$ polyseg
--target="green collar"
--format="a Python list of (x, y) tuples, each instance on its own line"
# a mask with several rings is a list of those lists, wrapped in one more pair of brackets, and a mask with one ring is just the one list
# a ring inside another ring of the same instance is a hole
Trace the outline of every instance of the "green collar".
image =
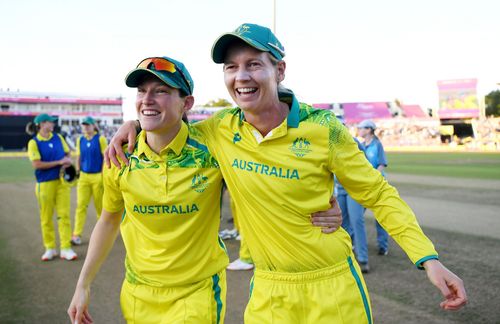
[[(299, 116), (299, 111), (300, 107), (298, 102), (293, 92), (289, 89), (281, 88), (278, 94), (280, 101), (285, 103), (291, 108), (287, 117), (287, 126), (291, 128), (298, 128), (300, 119)], [(245, 120), (244, 113), (240, 107), (239, 111), (240, 115), (240, 123)]]

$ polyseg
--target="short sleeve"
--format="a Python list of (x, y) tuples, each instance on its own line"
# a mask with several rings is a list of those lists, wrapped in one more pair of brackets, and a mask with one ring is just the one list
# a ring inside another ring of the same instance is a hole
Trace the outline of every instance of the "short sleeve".
[(77, 138), (76, 143), (76, 154), (77, 156), (81, 155), (80, 146), (81, 140), (81, 136)]
[(122, 211), (124, 208), (124, 202), (122, 193), (120, 189), (120, 183), (119, 183), (122, 170), (113, 165), (112, 164), (111, 168), (103, 167), (103, 184), (104, 188), (103, 201), (103, 208), (110, 213), (114, 213)]
[(34, 139), (31, 139), (28, 143), (28, 156), (30, 160), (31, 161), (40, 160), (41, 158), (40, 152), (39, 152), (37, 143), (36, 142)]
[(56, 135), (59, 136), (60, 139), (63, 146), (63, 149), (66, 154), (70, 152), (69, 146), (68, 145), (66, 141), (62, 135), (58, 134)]
[(106, 149), (108, 145), (107, 140), (103, 135), (100, 135), (99, 140), (100, 147), (101, 153), (105, 153), (104, 152)]

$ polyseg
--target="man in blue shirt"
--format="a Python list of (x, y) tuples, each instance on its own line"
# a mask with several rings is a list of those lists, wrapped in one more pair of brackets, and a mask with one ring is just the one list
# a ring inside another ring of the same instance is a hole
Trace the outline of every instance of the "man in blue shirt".
[[(349, 196), (349, 195), (337, 178), (335, 176), (335, 193), (340, 209), (341, 207), (343, 217), (342, 226), (349, 234), (353, 242), (353, 248), (362, 273), (369, 273), (367, 238), (364, 219), (365, 208), (360, 204)], [(364, 146), (354, 137), (360, 151), (364, 152)]]
[[(363, 145), (365, 150), (366, 157), (372, 166), (379, 171), (385, 176), (384, 170), (387, 165), (387, 161), (383, 145), (375, 134), (376, 124), (370, 120), (363, 120), (358, 126), (358, 135), (364, 139)], [(388, 234), (376, 220), (377, 240), (379, 249), (378, 254), (381, 255), (388, 255)]]

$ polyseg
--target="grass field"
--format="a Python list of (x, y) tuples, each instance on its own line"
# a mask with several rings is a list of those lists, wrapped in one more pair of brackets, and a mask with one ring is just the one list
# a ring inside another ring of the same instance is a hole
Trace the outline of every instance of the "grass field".
[[(401, 249), (392, 240), (389, 257), (377, 257), (376, 236), (373, 217), (367, 212), (367, 226), (371, 272), (365, 277), (370, 293), (376, 323), (500, 323), (500, 310), (497, 305), (500, 292), (500, 254), (499, 225), (497, 209), (500, 204), (500, 182), (479, 179), (500, 179), (500, 154), (434, 153), (388, 153), (389, 173), (400, 174), (393, 183), (404, 199), (414, 208), (420, 223), (439, 251), (441, 260), (464, 280), (470, 301), (466, 308), (458, 312), (444, 312), (439, 309), (440, 294), (426, 279), (425, 272), (416, 270)], [(67, 323), (66, 310), (86, 252), (87, 244), (74, 248), (81, 259), (75, 262), (55, 261), (43, 264), (39, 260), (42, 250), (36, 199), (33, 190), (35, 180), (30, 162), (27, 158), (0, 158), (0, 279), (0, 323), (38, 322), (45, 323)], [(123, 275), (124, 244), (118, 242), (98, 275), (92, 293), (92, 314), (97, 322), (120, 322), (119, 293)], [(252, 272), (228, 272), (228, 304), (226, 324), (241, 323), (248, 294), (248, 285)], [(223, 227), (232, 227), (227, 221), (230, 217), (229, 201), (225, 198), (222, 210)], [(227, 247), (232, 260), (237, 258), (238, 241), (228, 241)], [(87, 221), (85, 236), (86, 241), (95, 221), (93, 210)], [(432, 181), (434, 176), (449, 176), (449, 183)], [(72, 188), (72, 211), (75, 211), (76, 195)]]
[(0, 158), (0, 183), (11, 182), (34, 181), (34, 172), (31, 163), (28, 158)]
[[(441, 176), (465, 178), (494, 179), (500, 179), (500, 154), (462, 153), (400, 153), (392, 152), (387, 154), (389, 165), (388, 172), (393, 173), (400, 173), (420, 175)], [(28, 181), (34, 179), (33, 170), (30, 161), (26, 158), (0, 158), (0, 182), (11, 182)]]
[(443, 153), (439, 152), (433, 153), (400, 153), (392, 152), (387, 154), (389, 166), (387, 171), (393, 173), (402, 173), (419, 175), (438, 176), (456, 177), (463, 178), (495, 179), (500, 179), (500, 154), (476, 153)]

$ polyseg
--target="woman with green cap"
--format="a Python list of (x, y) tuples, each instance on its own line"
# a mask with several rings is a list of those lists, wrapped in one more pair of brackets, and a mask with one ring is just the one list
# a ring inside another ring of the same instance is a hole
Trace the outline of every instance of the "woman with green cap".
[(79, 245), (82, 243), (81, 238), (87, 215), (87, 210), (91, 197), (93, 197), (97, 218), (101, 215), (102, 207), (103, 186), (102, 179), (103, 153), (107, 146), (107, 142), (106, 138), (98, 133), (96, 121), (90, 116), (84, 118), (81, 123), (83, 132), (83, 135), (77, 138), (76, 147), (77, 154), (76, 169), (79, 174), (79, 178), (77, 186), (77, 205), (75, 215), (75, 224), (71, 241), (75, 245)]
[[(218, 163), (205, 146), (197, 140), (198, 132), (183, 122), (184, 113), (193, 106), (193, 82), (185, 66), (180, 62), (167, 57), (145, 58), (126, 78), (127, 86), (137, 88), (136, 110), (143, 128), (126, 162), (118, 168), (104, 169), (103, 173), (104, 185), (103, 210), (91, 237), (87, 256), (68, 313), (72, 322), (92, 322), (88, 309), (90, 285), (100, 266), (105, 259), (115, 240), (119, 229), (126, 249), (126, 274), (121, 293), (122, 311), (127, 322), (156, 323), (224, 323), (226, 301), (225, 267), (229, 264), (224, 245), (218, 236), (220, 220), (220, 204), (213, 204), (221, 199), (222, 177)], [(342, 222), (336, 219), (337, 227)]]
[(28, 143), (28, 155), (35, 170), (36, 182), (36, 195), (38, 202), (40, 215), (42, 235), (45, 251), (41, 258), (43, 262), (54, 259), (57, 255), (55, 233), (53, 218), (54, 208), (57, 214), (60, 245), (60, 258), (67, 260), (74, 260), (78, 257), (71, 247), (70, 202), (70, 187), (60, 179), (61, 168), (68, 167), (71, 165), (70, 153), (68, 145), (62, 136), (53, 132), (55, 123), (58, 119), (44, 113), (35, 117), (34, 122), (36, 129), (36, 134)]
[[(352, 247), (349, 235), (342, 228), (331, 235), (321, 235), (317, 229), (305, 226), (312, 211), (324, 209), (333, 189), (334, 173), (352, 198), (374, 211), (376, 218), (408, 255), (417, 268), (425, 269), (430, 280), (441, 292), (445, 299), (440, 305), (444, 310), (460, 309), (467, 301), (463, 282), (440, 263), (432, 242), (424, 235), (412, 211), (395, 190), (368, 162), (347, 130), (331, 112), (317, 109), (298, 102), (293, 93), (284, 89), (280, 85), (285, 76), (284, 48), (275, 36), (268, 28), (253, 24), (243, 24), (234, 31), (223, 35), (213, 44), (212, 57), (215, 62), (223, 64), (224, 79), (228, 92), (239, 107), (222, 111), (203, 122), (196, 124), (196, 129), (218, 161), (229, 190), (241, 215), (240, 220), (256, 269), (251, 285), (251, 297), (245, 312), (245, 323), (373, 323), (369, 298), (359, 267), (352, 254)], [(136, 132), (130, 122), (117, 135), (110, 146), (110, 157), (116, 160), (115, 151), (121, 149), (121, 142)]]

